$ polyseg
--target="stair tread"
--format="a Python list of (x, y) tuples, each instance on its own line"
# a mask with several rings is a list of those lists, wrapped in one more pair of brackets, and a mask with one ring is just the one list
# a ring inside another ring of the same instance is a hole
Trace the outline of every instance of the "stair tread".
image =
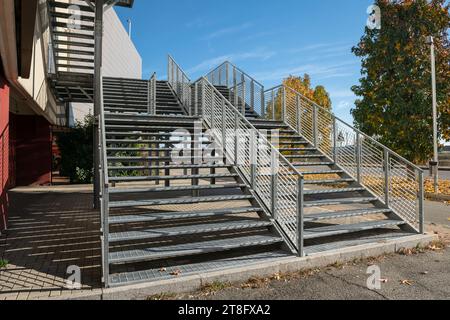
[(221, 196), (199, 197), (182, 198), (168, 199), (148, 200), (136, 201), (109, 201), (109, 207), (112, 208), (131, 207), (148, 206), (160, 205), (183, 204), (202, 203), (211, 202), (232, 201), (245, 200), (249, 200), (253, 199), (253, 196), (241, 195), (239, 196)]
[(282, 259), (289, 259), (293, 257), (292, 254), (279, 250), (281, 251), (273, 251), (249, 255), (245, 255), (236, 257), (218, 259), (210, 261), (167, 267), (165, 272), (161, 273), (161, 268), (156, 268), (143, 271), (137, 271), (110, 275), (111, 286), (117, 286), (162, 280), (172, 279), (197, 274), (204, 274), (207, 272), (219, 271), (237, 268), (245, 266), (258, 265), (262, 263), (279, 261)]
[(368, 208), (370, 209), (347, 210), (341, 211), (320, 213), (314, 214), (309, 214), (305, 215), (304, 220), (306, 222), (311, 222), (323, 220), (336, 219), (354, 217), (366, 215), (377, 214), (384, 214), (392, 212), (390, 209), (374, 208)]
[(199, 243), (189, 243), (163, 247), (134, 250), (115, 252), (110, 253), (110, 263), (114, 264), (119, 263), (165, 259), (183, 256), (188, 256), (209, 253), (227, 251), (234, 249), (264, 245), (270, 245), (282, 242), (282, 238), (268, 235), (261, 235), (259, 236), (251, 236), (228, 239), (223, 239), (210, 241), (206, 241)]
[(137, 240), (157, 238), (171, 237), (214, 232), (225, 231), (250, 229), (268, 227), (272, 225), (272, 222), (253, 219), (254, 220), (246, 220), (227, 222), (202, 224), (187, 226), (182, 226), (163, 228), (151, 229), (140, 231), (130, 231), (114, 233), (109, 233), (109, 242), (117, 242)]
[(352, 192), (365, 191), (366, 189), (361, 187), (358, 187), (354, 188), (344, 188), (336, 189), (316, 190), (308, 190), (303, 193), (306, 195), (315, 195), (322, 194), (341, 193)]
[(198, 191), (205, 190), (222, 189), (226, 189), (243, 188), (247, 186), (244, 184), (229, 183), (231, 184), (202, 185), (197, 186), (193, 185), (185, 186), (160, 187), (146, 188), (114, 188), (109, 190), (110, 195), (111, 194), (137, 193), (154, 192), (166, 192), (189, 191)]
[(394, 220), (379, 220), (381, 221), (360, 222), (362, 223), (343, 225), (336, 225), (304, 230), (304, 238), (305, 240), (332, 236), (369, 230), (382, 228), (387, 227), (404, 225), (406, 223), (404, 221)]
[(147, 176), (125, 177), (110, 177), (110, 182), (117, 182), (121, 181), (125, 182), (130, 181), (141, 181), (164, 180), (183, 180), (200, 179), (223, 178), (228, 178), (237, 177), (237, 174), (199, 174), (197, 175), (185, 175), (163, 176)]
[(219, 209), (215, 210), (199, 211), (177, 212), (151, 213), (147, 214), (115, 216), (111, 216), (109, 219), (109, 224), (119, 224), (141, 222), (149, 222), (165, 220), (174, 220), (183, 219), (200, 218), (207, 217), (228, 215), (248, 213), (256, 212), (260, 212), (263, 210), (258, 207), (241, 207), (239, 208)]
[(378, 199), (374, 197), (356, 197), (352, 198), (345, 198), (331, 199), (321, 200), (309, 201), (305, 201), (305, 207), (323, 206), (327, 206), (343, 204), (365, 203), (377, 201)]

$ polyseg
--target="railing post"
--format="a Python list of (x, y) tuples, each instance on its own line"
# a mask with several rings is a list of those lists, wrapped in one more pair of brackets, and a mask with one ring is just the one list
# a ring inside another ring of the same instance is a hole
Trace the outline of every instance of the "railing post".
[(357, 169), (356, 167), (357, 177), (357, 181), (360, 185), (361, 181), (361, 136), (359, 132), (357, 132), (356, 137), (356, 161)]
[(238, 113), (235, 113), (235, 135), (234, 139), (235, 147), (234, 153), (235, 163), (236, 166), (239, 166), (239, 160), (238, 162), (239, 156), (238, 158), (239, 152), (239, 128), (239, 117)]
[(385, 196), (385, 203), (388, 208), (390, 205), (390, 157), (388, 149), (384, 149), (384, 165), (385, 169), (384, 176), (385, 184), (384, 188)]
[(255, 131), (256, 130), (251, 129), (250, 132), (250, 154), (251, 174), (250, 172), (251, 180), (251, 186), (253, 190), (256, 190), (256, 186), (257, 166), (257, 158), (258, 142), (257, 135)]
[(314, 145), (317, 149), (318, 145), (318, 128), (317, 106), (315, 105), (311, 106), (313, 107), (313, 124), (312, 122), (313, 130), (313, 139)]
[(278, 188), (278, 173), (279, 167), (278, 160), (278, 155), (275, 149), (276, 148), (272, 148), (271, 153), (271, 209), (273, 218), (276, 220), (278, 219), (277, 205), (278, 195), (277, 186)]
[(298, 254), (300, 257), (304, 257), (304, 212), (303, 208), (304, 202), (304, 181), (303, 177), (298, 177), (297, 196), (297, 244)]
[[(222, 85), (222, 69), (220, 66), (218, 70), (219, 76), (218, 85)], [(215, 85), (214, 82), (213, 85)]]
[(201, 81), (201, 112), (203, 116), (206, 116), (205, 103), (205, 82), (206, 82), (203, 78)]
[(229, 65), (230, 64), (226, 63), (226, 87), (229, 88)]
[(214, 120), (215, 104), (215, 92), (212, 88), (211, 93), (211, 101), (212, 99), (211, 112), (210, 118), (211, 124), (211, 130), (214, 130)]
[(233, 86), (236, 87), (237, 87), (237, 76), (236, 69), (233, 65)]
[(152, 79), (151, 77), (148, 83), (147, 94), (147, 112), (150, 116), (152, 114), (151, 111), (152, 92)]
[(245, 117), (246, 111), (246, 84), (244, 80), (242, 83), (242, 110), (241, 110), (244, 117)]
[(265, 93), (263, 87), (261, 90), (261, 117), (264, 118), (265, 118), (266, 114), (265, 96)]
[(286, 113), (286, 88), (287, 87), (283, 86), (282, 99), (282, 121), (286, 123), (287, 116)]
[(275, 95), (274, 90), (273, 88), (271, 92), (272, 102), (272, 120), (276, 120), (276, 112)]
[(222, 128), (222, 138), (223, 154), (225, 154), (226, 140), (226, 123), (225, 104), (225, 100), (223, 99), (221, 99), (221, 104), (222, 122), (221, 124)]
[(198, 82), (196, 82), (194, 86), (194, 116), (198, 116), (199, 115), (198, 108)]
[(255, 108), (255, 87), (254, 89), (255, 85), (254, 80), (251, 80), (250, 95), (250, 109), (253, 113), (255, 109), (254, 106)]
[(108, 288), (109, 286), (109, 229), (108, 208), (109, 204), (108, 203), (109, 186), (106, 184), (104, 184), (102, 193), (101, 197), (102, 197), (100, 205), (103, 213), (103, 222), (102, 229), (103, 235), (102, 233), (103, 246), (102, 250), (103, 254), (103, 278), (105, 287)]
[(424, 173), (423, 171), (419, 171), (419, 232), (422, 234), (426, 233), (425, 232), (425, 223), (424, 204)]
[(297, 94), (296, 97), (296, 103), (297, 121), (297, 131), (300, 133), (298, 134), (302, 134), (302, 116), (301, 103), (301, 99), (300, 95)]
[(337, 120), (335, 116), (333, 116), (333, 160), (336, 165), (337, 161), (337, 134), (338, 136), (337, 129)]

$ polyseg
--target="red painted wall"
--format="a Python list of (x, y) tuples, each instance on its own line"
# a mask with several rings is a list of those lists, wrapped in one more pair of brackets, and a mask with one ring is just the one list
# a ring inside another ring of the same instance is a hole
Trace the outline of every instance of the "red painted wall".
[(9, 186), (9, 173), (10, 171), (9, 162), (9, 94), (10, 90), (3, 75), (3, 72), (0, 68), (0, 231), (6, 228), (8, 205), (8, 199), (7, 190)]
[(51, 183), (52, 159), (52, 146), (51, 127), (48, 121), (44, 118), (40, 116), (28, 116), (11, 114), (10, 125), (11, 137), (11, 147), (13, 154), (12, 162), (14, 167), (14, 186), (46, 185)]

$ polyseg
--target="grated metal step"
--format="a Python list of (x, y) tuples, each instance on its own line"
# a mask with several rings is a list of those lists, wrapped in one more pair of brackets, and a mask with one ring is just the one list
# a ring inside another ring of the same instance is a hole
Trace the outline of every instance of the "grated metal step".
[(248, 266), (257, 265), (268, 262), (273, 262), (293, 258), (292, 254), (282, 251), (273, 251), (263, 253), (220, 259), (204, 262), (172, 266), (166, 268), (165, 272), (161, 272), (161, 268), (156, 268), (143, 271), (127, 272), (129, 273), (112, 274), (110, 277), (110, 282), (112, 287), (148, 282), (152, 282), (160, 280), (175, 279), (181, 277), (198, 274), (204, 274), (208, 272), (216, 272), (224, 270), (228, 270)]
[(355, 180), (351, 178), (342, 178), (344, 179), (340, 179), (314, 180), (305, 180), (305, 184), (307, 185), (318, 184), (333, 184), (346, 183), (350, 183), (355, 182)]
[(151, 229), (140, 231), (132, 231), (113, 233), (109, 233), (109, 242), (113, 243), (118, 242), (162, 238), (183, 236), (190, 235), (194, 235), (224, 231), (243, 230), (269, 227), (273, 224), (268, 221), (254, 220), (246, 220), (217, 223), (202, 224), (187, 226), (179, 226), (175, 227)]
[(196, 185), (182, 186), (164, 187), (142, 188), (114, 188), (110, 189), (109, 194), (124, 194), (137, 193), (160, 192), (170, 192), (193, 191), (217, 190), (224, 189), (231, 189), (244, 188), (247, 186), (244, 184), (239, 184), (231, 183), (233, 184), (213, 185), (202, 185), (194, 186)]
[(370, 215), (375, 214), (386, 214), (392, 212), (390, 209), (371, 208), (373, 209), (350, 210), (348, 211), (324, 212), (326, 213), (309, 214), (305, 215), (304, 220), (306, 222), (314, 222), (324, 220), (347, 218)]
[(198, 255), (209, 253), (221, 252), (259, 246), (267, 246), (281, 243), (283, 242), (282, 238), (268, 235), (264, 236), (252, 236), (229, 239), (225, 239), (210, 241), (206, 241), (199, 243), (195, 242), (170, 246), (137, 250), (124, 251), (114, 252), (110, 253), (110, 264), (120, 264), (173, 258), (180, 257)]
[(135, 207), (146, 206), (171, 205), (178, 204), (185, 204), (204, 203), (213, 202), (230, 201), (249, 200), (253, 199), (253, 196), (243, 195), (237, 196), (222, 196), (200, 197), (196, 197), (173, 199), (160, 199), (154, 200), (132, 201), (113, 201), (109, 202), (109, 207), (112, 208)]
[(206, 165), (178, 165), (156, 166), (124, 166), (108, 167), (109, 172), (110, 171), (122, 171), (143, 170), (160, 170), (187, 169), (212, 169), (227, 168), (231, 168), (231, 166), (229, 165), (208, 165), (204, 164)]
[(311, 229), (304, 230), (304, 239), (306, 240), (327, 237), (359, 232), (362, 231), (392, 227), (404, 225), (406, 224), (406, 222), (397, 220), (383, 220), (379, 221), (363, 222), (362, 223), (346, 225), (341, 225), (329, 226)]
[(161, 176), (157, 176), (125, 177), (110, 177), (110, 182), (132, 182), (145, 181), (166, 180), (182, 180), (203, 179), (207, 179), (230, 178), (234, 178), (238, 176), (237, 174), (200, 174), (198, 175), (185, 175)]
[(304, 195), (314, 195), (329, 194), (342, 193), (355, 192), (359, 192), (366, 191), (366, 189), (361, 187), (357, 188), (345, 188), (337, 189), (317, 190), (308, 190), (304, 191)]
[(158, 213), (152, 213), (135, 215), (113, 216), (109, 217), (109, 224), (124, 224), (128, 223), (149, 222), (168, 220), (180, 220), (196, 218), (215, 217), (217, 216), (234, 215), (249, 213), (256, 213), (264, 211), (258, 207), (243, 207), (241, 208), (236, 208), (222, 209), (203, 211), (170, 212)]
[(370, 203), (378, 200), (378, 199), (374, 197), (356, 197), (354, 198), (347, 198), (333, 199), (321, 200), (309, 201), (305, 201), (304, 207), (309, 208), (307, 207), (326, 206), (340, 205), (347, 204)]

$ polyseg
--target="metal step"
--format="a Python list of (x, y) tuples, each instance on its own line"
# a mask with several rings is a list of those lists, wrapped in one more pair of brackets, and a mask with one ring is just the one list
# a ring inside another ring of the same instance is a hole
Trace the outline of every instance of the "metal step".
[(308, 190), (304, 191), (304, 195), (314, 195), (329, 194), (344, 193), (353, 192), (357, 192), (366, 191), (366, 189), (361, 187), (362, 188), (344, 188), (338, 189), (318, 190)]
[(283, 156), (287, 159), (315, 159), (326, 158), (326, 156), (319, 154), (314, 154), (310, 155), (285, 155)]
[(161, 272), (161, 267), (147, 270), (115, 274), (110, 275), (110, 284), (112, 287), (164, 280), (172, 279), (191, 275), (202, 274), (209, 272), (215, 272), (256, 265), (260, 265), (264, 263), (277, 262), (284, 259), (290, 259), (294, 256), (284, 251), (270, 251), (272, 252), (267, 252), (249, 255), (243, 255), (235, 257), (218, 259), (202, 262), (180, 265), (171, 266), (166, 268), (165, 272)]
[(212, 169), (225, 168), (229, 168), (232, 166), (230, 165), (210, 165), (204, 164), (206, 165), (172, 165), (150, 166), (126, 166), (108, 167), (109, 172), (110, 171), (121, 171), (144, 170), (167, 170), (180, 169), (178, 170), (185, 169)]
[(329, 226), (311, 229), (304, 230), (304, 239), (307, 240), (320, 238), (340, 235), (370, 230), (391, 227), (405, 225), (407, 222), (396, 220), (382, 220), (380, 221), (362, 222), (362, 223), (346, 225), (341, 225)]
[(279, 148), (279, 151), (282, 152), (306, 152), (317, 151), (317, 148)]
[(314, 214), (307, 214), (304, 218), (304, 222), (315, 222), (325, 220), (339, 219), (371, 215), (374, 214), (386, 214), (392, 212), (390, 209), (384, 209), (374, 208), (372, 209), (366, 209), (346, 211), (329, 212)]
[(273, 224), (271, 222), (253, 219), (254, 220), (246, 220), (215, 223), (204, 224), (185, 226), (181, 226), (165, 228), (150, 229), (141, 231), (131, 231), (115, 233), (109, 233), (109, 243), (129, 241), (160, 238), (176, 237), (189, 235), (228, 231), (253, 229), (269, 227)]
[(237, 174), (200, 174), (198, 175), (191, 175), (157, 176), (153, 176), (131, 177), (110, 177), (110, 182), (132, 182), (145, 181), (166, 180), (181, 180), (204, 179), (211, 179), (230, 178), (234, 178), (238, 176)]
[(235, 215), (249, 213), (256, 213), (264, 211), (258, 207), (243, 207), (241, 208), (237, 208), (223, 209), (204, 211), (171, 212), (157, 213), (152, 213), (136, 215), (110, 216), (109, 220), (109, 224), (120, 224), (135, 223), (150, 222), (170, 220), (182, 220), (198, 218), (215, 217), (220, 216), (231, 215)]
[(178, 140), (153, 140), (121, 139), (107, 139), (106, 142), (108, 144), (127, 144), (131, 145), (140, 144), (148, 144), (163, 145), (167, 144), (171, 145), (182, 144), (206, 145), (213, 143), (209, 141), (200, 141)]
[(336, 163), (332, 162), (294, 162), (291, 164), (295, 167), (313, 166), (332, 166)]
[(233, 201), (246, 200), (250, 200), (254, 197), (245, 195), (241, 195), (239, 196), (220, 196), (200, 197), (196, 197), (172, 199), (147, 200), (145, 201), (111, 201), (108, 207), (113, 208), (135, 207), (144, 206), (152, 206), (180, 204), (206, 203), (210, 202)]
[(304, 175), (320, 175), (337, 174), (342, 174), (345, 172), (342, 170), (325, 170), (321, 171), (299, 171)]
[(138, 193), (161, 192), (171, 192), (194, 191), (216, 190), (223, 189), (230, 189), (243, 188), (248, 187), (244, 184), (239, 184), (231, 183), (229, 184), (203, 185), (176, 186), (170, 187), (165, 187), (143, 188), (113, 188), (109, 190), (109, 194), (125, 194)]
[(259, 236), (252, 236), (229, 239), (225, 239), (209, 241), (205, 241), (200, 243), (191, 243), (175, 245), (163, 247), (135, 250), (115, 252), (110, 253), (109, 260), (110, 264), (119, 264), (166, 259), (204, 254), (208, 253), (221, 252), (245, 248), (260, 246), (268, 246), (281, 243), (283, 242), (282, 238), (268, 235), (261, 235)]
[(307, 185), (318, 184), (335, 184), (346, 183), (350, 183), (355, 182), (355, 180), (351, 178), (345, 178), (341, 179), (337, 179), (321, 180), (305, 180), (305, 182), (303, 182)]
[(307, 208), (311, 207), (339, 205), (348, 204), (369, 203), (377, 201), (378, 199), (374, 197), (356, 197), (354, 198), (347, 198), (333, 199), (321, 200), (309, 201), (305, 201), (304, 207)]

